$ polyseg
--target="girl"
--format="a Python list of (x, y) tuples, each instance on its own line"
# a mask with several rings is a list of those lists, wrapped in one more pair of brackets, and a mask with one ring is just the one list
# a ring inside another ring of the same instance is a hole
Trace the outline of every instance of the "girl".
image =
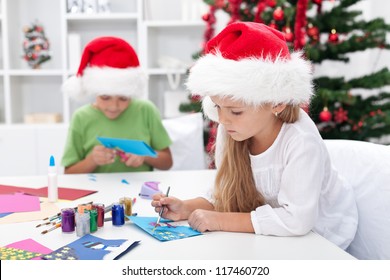
[(258, 234), (281, 236), (291, 236), (304, 235), (313, 229), (345, 250), (353, 238), (357, 228), (357, 209), (352, 190), (338, 175), (331, 165), (325, 145), (314, 123), (300, 106), (307, 105), (312, 94), (312, 78), (310, 64), (297, 53), (290, 54), (282, 33), (260, 23), (238, 22), (229, 25), (207, 44), (205, 55), (198, 60), (190, 71), (187, 85), (191, 92), (203, 97), (202, 103), (205, 114), (211, 119), (219, 122), (216, 146), (216, 158), (217, 172), (214, 189), (211, 197), (200, 197), (184, 201), (174, 197), (165, 197), (161, 194), (155, 195), (152, 205), (157, 212), (165, 205), (163, 217), (174, 220), (188, 219), (190, 226), (199, 231), (218, 231), (251, 232)]

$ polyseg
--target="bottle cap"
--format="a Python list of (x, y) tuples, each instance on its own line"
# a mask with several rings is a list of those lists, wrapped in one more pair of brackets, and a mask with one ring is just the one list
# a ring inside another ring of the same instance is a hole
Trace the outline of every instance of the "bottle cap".
[(55, 165), (55, 160), (53, 155), (50, 156), (50, 161), (49, 166), (54, 167)]

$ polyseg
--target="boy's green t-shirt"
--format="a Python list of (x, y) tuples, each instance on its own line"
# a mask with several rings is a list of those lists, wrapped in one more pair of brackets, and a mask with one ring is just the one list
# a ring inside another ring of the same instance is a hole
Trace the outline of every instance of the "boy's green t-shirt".
[[(117, 118), (113, 120), (108, 119), (101, 111), (95, 108), (90, 104), (84, 106), (78, 109), (73, 115), (69, 129), (64, 154), (62, 160), (62, 165), (66, 167), (76, 163), (85, 158), (92, 150), (94, 146), (102, 144), (97, 140), (97, 137), (106, 137), (142, 140), (156, 150), (160, 150), (169, 147), (172, 143), (166, 130), (162, 123), (159, 111), (154, 104), (147, 100), (143, 100), (133, 99), (126, 110)], [(122, 172), (137, 171), (151, 171), (152, 167), (145, 164), (137, 168), (129, 167), (120, 161), (120, 157), (116, 157), (115, 162), (111, 164), (97, 167), (94, 172), (97, 173)]]

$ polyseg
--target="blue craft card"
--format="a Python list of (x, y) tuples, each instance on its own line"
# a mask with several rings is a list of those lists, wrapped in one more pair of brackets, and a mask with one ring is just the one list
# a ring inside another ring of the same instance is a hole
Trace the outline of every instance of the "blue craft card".
[(182, 222), (173, 222), (169, 220), (163, 219), (160, 220), (160, 224), (156, 228), (154, 232), (153, 231), (154, 226), (157, 219), (156, 217), (145, 217), (131, 216), (127, 216), (132, 222), (155, 238), (161, 241), (168, 241), (186, 238), (194, 236), (201, 235), (201, 233), (193, 229), (189, 226)]
[(124, 239), (109, 240), (96, 237), (92, 235), (88, 234), (73, 242), (54, 251), (48, 254), (42, 256), (43, 259), (48, 260), (93, 260), (112, 259), (116, 259), (124, 253), (127, 252), (139, 243), (139, 241), (135, 241), (135, 242)]
[(118, 148), (123, 151), (127, 153), (130, 153), (138, 155), (143, 156), (157, 157), (157, 153), (147, 144), (143, 141), (139, 140), (121, 139), (117, 138), (99, 137), (96, 138), (102, 143), (102, 145), (108, 148)]

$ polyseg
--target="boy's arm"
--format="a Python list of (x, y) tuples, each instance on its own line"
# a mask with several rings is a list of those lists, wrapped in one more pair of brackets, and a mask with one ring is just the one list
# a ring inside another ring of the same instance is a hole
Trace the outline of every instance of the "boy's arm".
[(162, 170), (167, 170), (171, 168), (173, 164), (172, 154), (171, 153), (170, 148), (165, 148), (165, 149), (157, 151), (157, 156), (156, 158), (150, 157), (145, 157), (144, 163), (148, 164), (154, 168)]
[(90, 173), (91, 173), (96, 169), (98, 165), (95, 162), (92, 157), (92, 154), (89, 154), (86, 158), (74, 164), (67, 167), (65, 167), (64, 173), (67, 174)]
[(83, 159), (76, 163), (65, 168), (65, 174), (85, 173), (89, 173), (93, 172), (99, 166), (114, 163), (116, 154), (115, 150), (106, 148), (100, 145), (98, 145), (93, 148), (92, 152)]

